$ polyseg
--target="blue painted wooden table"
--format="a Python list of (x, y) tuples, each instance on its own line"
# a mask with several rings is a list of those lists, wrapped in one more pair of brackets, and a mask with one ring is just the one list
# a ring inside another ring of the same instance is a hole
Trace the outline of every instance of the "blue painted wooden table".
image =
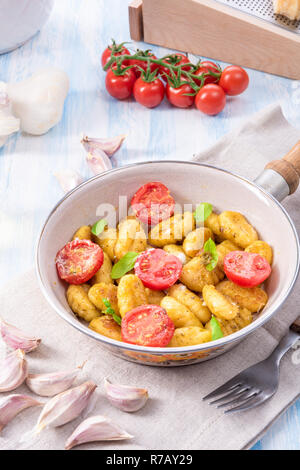
[[(152, 110), (145, 109), (134, 102), (117, 102), (104, 91), (104, 74), (100, 66), (100, 53), (113, 36), (119, 42), (129, 40), (127, 9), (128, 2), (121, 0), (66, 0), (57, 2), (49, 21), (40, 34), (21, 48), (9, 54), (0, 56), (0, 81), (20, 81), (39, 68), (55, 65), (64, 69), (70, 77), (71, 88), (66, 103), (62, 121), (46, 135), (38, 137), (25, 135), (12, 136), (0, 151), (0, 281), (1, 285), (32, 266), (35, 241), (41, 226), (49, 211), (63, 194), (53, 173), (63, 169), (74, 169), (87, 178), (91, 175), (86, 165), (84, 152), (80, 144), (81, 133), (96, 136), (111, 136), (123, 133), (128, 134), (125, 144), (112, 160), (115, 166), (146, 160), (165, 159), (188, 159), (195, 153), (210, 145), (253, 113), (276, 101), (280, 101), (286, 116), (294, 125), (300, 127), (300, 83), (250, 70), (251, 86), (245, 94), (229, 101), (224, 112), (216, 117), (205, 116), (194, 109), (182, 110), (173, 108), (165, 101), (159, 108)], [(283, 415), (261, 441), (253, 449), (300, 449), (300, 400)], [(162, 48), (152, 47), (156, 55), (163, 55), (167, 52)]]

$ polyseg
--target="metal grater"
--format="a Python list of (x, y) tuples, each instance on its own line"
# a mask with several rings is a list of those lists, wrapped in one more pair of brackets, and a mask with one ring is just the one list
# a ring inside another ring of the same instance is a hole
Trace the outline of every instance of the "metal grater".
[(283, 16), (274, 14), (273, 5), (272, 0), (216, 0), (218, 2), (239, 10), (251, 15), (257, 17), (266, 21), (300, 35), (300, 20), (295, 20), (293, 21)]

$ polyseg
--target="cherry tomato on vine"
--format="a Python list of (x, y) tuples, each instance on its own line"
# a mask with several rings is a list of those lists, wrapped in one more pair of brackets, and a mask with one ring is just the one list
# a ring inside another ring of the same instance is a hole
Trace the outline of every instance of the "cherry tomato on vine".
[[(192, 74), (200, 76), (207, 73), (211, 72), (220, 74), (220, 72), (219, 68), (216, 63), (209, 61), (204, 61), (200, 63), (199, 68)], [(203, 85), (204, 85), (212, 83), (218, 83), (219, 79), (218, 77), (215, 77), (211, 75), (207, 75), (209, 76), (205, 77)], [(194, 80), (199, 87), (201, 84), (201, 80), (194, 79)]]
[(199, 110), (206, 114), (211, 115), (215, 115), (219, 113), (224, 109), (226, 102), (226, 96), (224, 90), (219, 85), (213, 84), (209, 84), (201, 88), (197, 94), (195, 100), (195, 104), (198, 110)]
[(242, 93), (247, 89), (249, 82), (249, 77), (246, 71), (242, 68), (238, 66), (232, 65), (225, 68), (222, 73), (220, 78), (219, 85), (224, 89), (225, 93), (231, 96), (238, 95)]
[(124, 342), (145, 346), (156, 347), (163, 347), (168, 345), (172, 338), (175, 330), (175, 325), (163, 308), (157, 305), (142, 305), (126, 313), (122, 320), (121, 329), (122, 338)]
[(159, 105), (162, 101), (164, 97), (165, 90), (162, 81), (158, 78), (150, 82), (145, 81), (142, 77), (139, 77), (134, 84), (133, 93), (135, 98), (137, 102), (144, 106), (149, 108), (153, 108)]
[[(179, 53), (175, 53), (177, 54), (173, 54), (173, 56), (174, 60), (168, 59), (164, 59), (163, 62), (178, 66), (190, 62), (188, 58), (188, 57), (183, 54)], [(167, 82), (167, 80), (166, 75), (171, 76), (173, 76), (172, 75), (169, 68), (163, 66), (159, 66), (159, 71), (164, 81)], [(191, 70), (191, 66), (184, 66), (183, 65), (182, 70), (189, 71)], [(175, 57), (179, 57), (179, 60), (175, 61)]]
[(267, 260), (262, 256), (256, 253), (238, 251), (234, 251), (227, 254), (224, 259), (224, 271), (229, 280), (243, 287), (253, 287), (258, 285), (268, 278), (271, 272), (271, 268)]
[[(116, 56), (126, 55), (130, 55), (130, 52), (123, 44), (117, 45), (114, 41), (113, 44), (107, 47), (103, 52), (101, 58), (101, 63), (103, 68), (107, 64), (111, 58), (112, 53)], [(128, 65), (128, 61), (124, 60), (123, 65)]]
[(175, 202), (174, 198), (172, 197), (168, 188), (163, 184), (159, 182), (149, 182), (139, 188), (138, 190), (134, 195), (131, 201), (131, 207), (136, 215), (136, 216), (140, 221), (149, 225), (155, 225), (164, 220), (169, 218), (174, 214)]
[[(139, 77), (141, 76), (141, 72), (138, 67), (141, 67), (145, 72), (147, 71), (148, 63), (148, 62), (136, 59), (130, 59), (128, 64), (134, 66), (133, 69), (135, 72), (137, 77)], [(150, 63), (150, 73), (151, 73), (158, 69), (159, 67), (160, 66), (154, 63)], [(150, 53), (146, 54), (143, 54), (144, 58), (148, 56), (154, 58), (152, 59), (157, 59), (157, 58), (154, 54)]]
[(104, 257), (102, 249), (96, 244), (88, 240), (82, 240), (76, 239), (66, 244), (57, 254), (55, 261), (59, 277), (69, 283), (78, 285), (86, 282), (94, 276), (94, 275), (102, 266)]
[[(114, 68), (109, 69), (106, 75), (105, 83), (108, 93), (115, 98), (121, 100), (128, 98), (132, 95), (133, 87), (136, 80), (136, 75), (132, 69), (128, 69), (121, 74), (117, 74), (117, 67), (112, 67)], [(120, 68), (124, 70), (124, 67)]]
[(166, 87), (166, 95), (168, 99), (171, 104), (177, 107), (183, 108), (187, 108), (193, 105), (195, 98), (195, 96), (188, 95), (194, 92), (190, 85), (186, 84), (187, 83), (180, 85), (178, 88), (174, 87), (168, 83)]
[(154, 290), (163, 290), (172, 286), (180, 277), (182, 269), (182, 264), (177, 256), (168, 253), (162, 249), (156, 249), (152, 248), (145, 251), (140, 254), (137, 259), (134, 266), (135, 275), (143, 282), (144, 286)]

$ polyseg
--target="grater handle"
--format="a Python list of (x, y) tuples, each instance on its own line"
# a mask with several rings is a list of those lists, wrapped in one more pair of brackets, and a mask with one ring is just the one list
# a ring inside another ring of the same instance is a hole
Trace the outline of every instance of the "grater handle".
[(275, 160), (271, 162), (266, 165), (265, 169), (269, 169), (274, 171), (282, 176), (286, 182), (289, 188), (289, 195), (295, 192), (299, 185), (300, 177), (300, 140), (294, 147), (280, 160)]

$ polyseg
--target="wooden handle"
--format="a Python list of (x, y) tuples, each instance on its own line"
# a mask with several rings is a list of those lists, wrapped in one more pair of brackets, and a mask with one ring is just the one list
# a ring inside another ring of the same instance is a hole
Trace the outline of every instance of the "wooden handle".
[(143, 19), (142, 0), (133, 0), (129, 5), (129, 16), (130, 36), (131, 38), (136, 41), (142, 41), (143, 39)]
[(300, 140), (288, 153), (288, 154), (284, 156), (282, 160), (276, 160), (271, 162), (266, 165), (265, 169), (271, 169), (275, 171), (281, 175), (286, 181), (288, 185), (290, 190), (290, 194), (294, 193), (299, 186), (300, 178)]

